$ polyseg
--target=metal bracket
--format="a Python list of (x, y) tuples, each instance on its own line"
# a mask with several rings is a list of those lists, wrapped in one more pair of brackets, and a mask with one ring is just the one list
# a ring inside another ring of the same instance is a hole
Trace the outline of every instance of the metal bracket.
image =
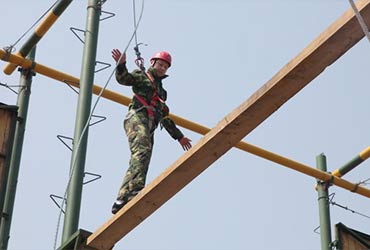
[(64, 198), (64, 197), (59, 196), (52, 194), (49, 196), (56, 205), (62, 212), (62, 213), (66, 213), (65, 212), (61, 206), (56, 200), (56, 198), (61, 199), (59, 200), (65, 200), (65, 202), (66, 204), (66, 200)]
[(84, 44), (84, 40), (78, 35), (76, 31), (82, 32), (85, 36), (86, 31), (84, 30), (72, 27), (70, 27), (71, 32)]
[(67, 139), (71, 141), (72, 142), (72, 146), (73, 146), (73, 138), (61, 135), (57, 135), (57, 138), (71, 151), (72, 151), (72, 147), (67, 144), (65, 141), (65, 139)]
[(115, 16), (115, 13), (105, 11), (101, 11), (102, 15), (103, 13), (106, 14), (106, 17), (103, 17), (99, 19), (99, 21), (103, 21), (113, 17)]
[[(82, 39), (80, 35), (76, 32), (82, 32), (85, 36), (86, 31), (84, 30), (72, 27), (70, 27), (71, 32), (84, 44), (84, 39)], [(95, 70), (94, 74), (95, 73), (99, 72), (108, 68), (112, 65), (111, 64), (99, 61), (96, 61), (95, 64), (100, 64), (105, 65), (99, 69)], [(100, 20), (100, 21), (105, 20), (114, 16), (115, 14), (108, 12), (103, 12), (105, 13), (109, 13), (110, 15), (110, 16)]]
[(62, 81), (67, 84), (66, 85), (72, 89), (76, 94), (79, 94), (79, 91), (77, 90), (72, 86), (71, 86), (70, 82), (69, 84), (67, 80)]
[[(104, 121), (108, 118), (107, 117), (98, 115), (92, 115), (91, 118), (98, 118), (98, 120), (89, 124), (89, 126), (92, 126)], [(90, 121), (91, 123), (91, 120)]]
[(15, 49), (14, 45), (9, 45), (11, 46), (7, 46), (3, 48), (6, 53), (5, 53), (1, 59), (5, 61), (9, 61), (9, 56), (10, 58), (11, 53), (15, 51)]
[[(104, 121), (108, 118), (107, 117), (98, 115), (94, 115), (94, 113), (91, 117), (91, 118), (95, 117), (93, 118), (100, 118), (97, 121), (93, 122), (92, 123), (90, 119), (91, 124), (90, 122), (89, 126), (92, 126)], [(67, 86), (71, 88), (76, 94), (79, 94), (79, 91), (78, 91), (73, 87), (65, 80), (63, 82), (67, 84)], [(73, 138), (65, 137), (64, 138), (68, 139), (72, 139)], [(56, 137), (59, 137), (57, 138), (61, 140), (61, 138), (59, 138), (60, 137), (64, 137), (62, 136)]]
[(96, 61), (95, 64), (96, 66), (97, 64), (106, 65), (104, 66), (99, 69), (95, 70), (94, 74), (95, 73), (97, 73), (106, 69), (112, 66), (111, 65), (111, 64), (99, 61)]
[(101, 175), (88, 172), (84, 172), (84, 177), (86, 177), (86, 175), (94, 176), (95, 177), (87, 181), (83, 182), (83, 185), (87, 184), (102, 178), (102, 177)]
[(316, 227), (313, 231), (315, 233), (320, 235), (319, 228), (320, 230), (320, 226)]

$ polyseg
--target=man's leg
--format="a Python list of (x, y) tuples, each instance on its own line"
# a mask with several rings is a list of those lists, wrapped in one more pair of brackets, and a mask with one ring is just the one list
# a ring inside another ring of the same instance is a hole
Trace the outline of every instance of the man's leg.
[(125, 175), (124, 180), (119, 191), (118, 195), (117, 200), (113, 206), (112, 211), (114, 213), (118, 211), (122, 207), (136, 195), (140, 190), (144, 188), (148, 169), (151, 157), (152, 151), (152, 141), (151, 136), (149, 132), (148, 126), (136, 114), (129, 119), (125, 121), (125, 130), (128, 138), (129, 146), (131, 151), (131, 155), (130, 164), (128, 169)]

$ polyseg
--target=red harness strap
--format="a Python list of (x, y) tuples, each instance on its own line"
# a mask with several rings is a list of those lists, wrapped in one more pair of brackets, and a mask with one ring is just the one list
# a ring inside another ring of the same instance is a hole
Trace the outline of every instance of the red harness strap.
[(157, 93), (153, 77), (148, 71), (146, 74), (150, 81), (153, 89), (153, 94), (151, 100), (150, 105), (146, 102), (144, 98), (135, 93), (135, 95), (134, 95), (147, 110), (149, 116), (153, 118), (154, 114), (155, 105), (159, 100), (161, 103), (165, 103), (165, 101), (158, 96)]

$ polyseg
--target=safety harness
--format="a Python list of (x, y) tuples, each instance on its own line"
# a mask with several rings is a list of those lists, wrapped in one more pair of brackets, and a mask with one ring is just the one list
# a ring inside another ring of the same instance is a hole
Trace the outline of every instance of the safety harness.
[(155, 106), (157, 102), (161, 102), (161, 103), (165, 104), (165, 101), (161, 98), (158, 96), (156, 87), (154, 81), (153, 76), (148, 72), (147, 72), (145, 73), (150, 81), (153, 90), (153, 94), (151, 98), (150, 104), (148, 104), (146, 100), (142, 97), (139, 95), (135, 93), (134, 95), (137, 99), (143, 106), (143, 107), (147, 109), (148, 115), (151, 121), (153, 119), (154, 121), (154, 116)]
[[(145, 72), (144, 61), (139, 50), (139, 45), (143, 45), (143, 43), (139, 43), (138, 45), (136, 42), (136, 46), (134, 48), (137, 58), (135, 61), (136, 65), (139, 67), (142, 72), (146, 74), (146, 75), (150, 81), (152, 87), (153, 93), (152, 97), (151, 98), (150, 104), (148, 104), (146, 100), (142, 97), (139, 95), (135, 93), (134, 95), (136, 98), (142, 105), (136, 112), (142, 108), (146, 108), (148, 113), (150, 123), (154, 123), (154, 116), (155, 106), (157, 102), (161, 102), (161, 103), (165, 104), (165, 101), (161, 98), (159, 97), (157, 93), (157, 89), (153, 77), (149, 71)], [(168, 108), (164, 105), (165, 111), (168, 112)]]

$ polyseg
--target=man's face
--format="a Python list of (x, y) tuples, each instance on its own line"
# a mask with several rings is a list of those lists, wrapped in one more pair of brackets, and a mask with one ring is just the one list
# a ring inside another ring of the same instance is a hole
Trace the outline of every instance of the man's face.
[(156, 62), (154, 62), (153, 68), (157, 69), (156, 70), (157, 76), (160, 77), (164, 76), (166, 73), (169, 67), (169, 64), (167, 62), (160, 59), (157, 59)]

